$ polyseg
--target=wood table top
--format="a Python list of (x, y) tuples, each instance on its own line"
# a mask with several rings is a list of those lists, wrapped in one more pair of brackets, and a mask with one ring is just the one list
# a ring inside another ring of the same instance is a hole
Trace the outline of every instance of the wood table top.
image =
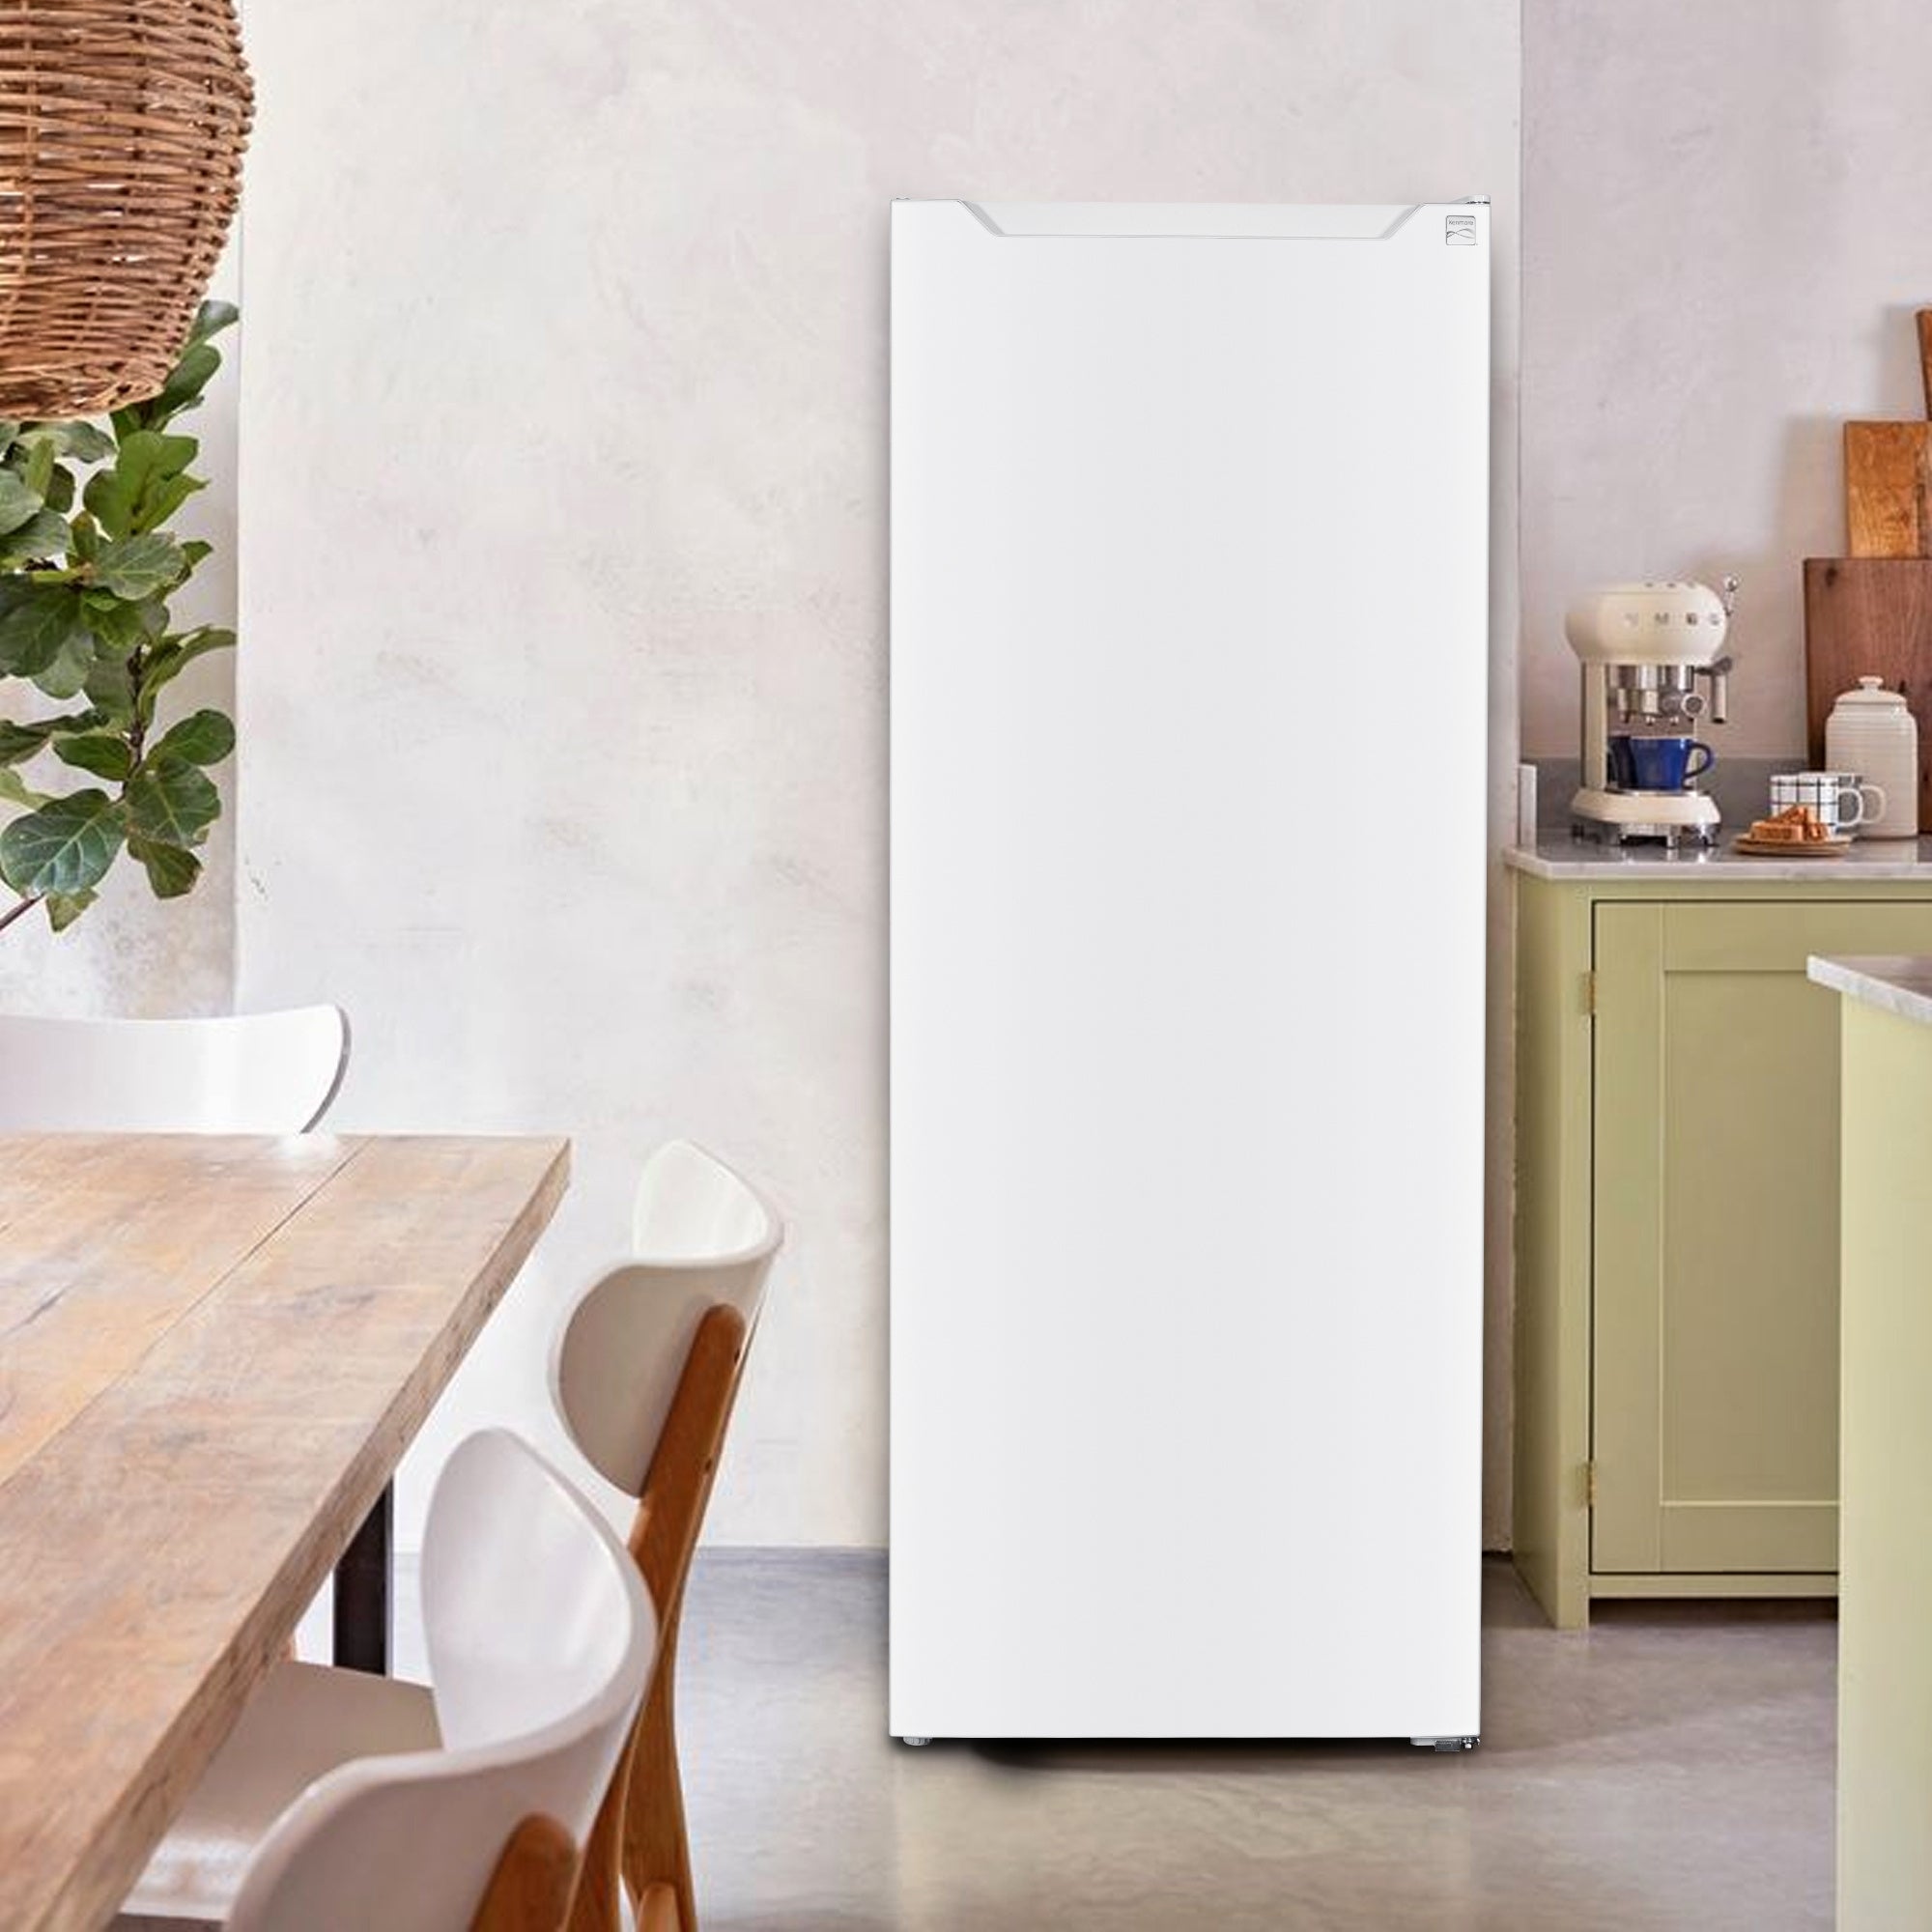
[(444, 1384), (550, 1219), (568, 1180), (568, 1142), (553, 1139), (99, 1136), (0, 1137), (0, 1915), (11, 1927), (90, 1927), (104, 1924), (391, 1473)]

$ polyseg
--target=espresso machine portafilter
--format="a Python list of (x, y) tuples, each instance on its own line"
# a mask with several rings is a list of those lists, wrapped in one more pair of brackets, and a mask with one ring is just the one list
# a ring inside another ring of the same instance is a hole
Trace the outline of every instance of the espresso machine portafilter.
[(1587, 592), (1572, 605), (1566, 616), (1566, 638), (1581, 663), (1581, 782), (1572, 802), (1573, 829), (1577, 835), (1625, 842), (1638, 839), (1714, 843), (1720, 820), (1715, 801), (1690, 778), (1672, 787), (1642, 786), (1612, 758), (1612, 741), (1620, 736), (1690, 736), (1704, 725), (1726, 723), (1730, 659), (1725, 644), (1738, 581), (1727, 577), (1720, 592), (1697, 582), (1667, 581), (1613, 584)]

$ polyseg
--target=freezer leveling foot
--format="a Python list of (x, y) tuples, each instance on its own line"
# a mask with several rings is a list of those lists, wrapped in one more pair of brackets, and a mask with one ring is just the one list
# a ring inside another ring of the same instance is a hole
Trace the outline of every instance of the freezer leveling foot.
[(912, 1747), (923, 1747), (930, 1744), (931, 1740), (928, 1736), (909, 1736), (902, 1737), (899, 1741), (906, 1746)]
[(1414, 1747), (1425, 1748), (1431, 1748), (1438, 1752), (1465, 1751), (1474, 1749), (1480, 1741), (1478, 1736), (1471, 1735), (1456, 1736), (1415, 1737), (1409, 1740)]

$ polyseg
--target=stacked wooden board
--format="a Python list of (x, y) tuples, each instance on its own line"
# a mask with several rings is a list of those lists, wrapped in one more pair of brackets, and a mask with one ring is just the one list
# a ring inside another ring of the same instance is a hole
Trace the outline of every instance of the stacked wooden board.
[(1932, 310), (1920, 310), (1917, 322), (1928, 421), (1847, 421), (1844, 434), (1847, 552), (1844, 557), (1808, 559), (1804, 563), (1809, 753), (1814, 765), (1824, 760), (1826, 720), (1837, 696), (1872, 674), (1905, 696), (1919, 727), (1919, 824), (1932, 828)]
[(1849, 421), (1843, 430), (1849, 554), (1855, 558), (1921, 558), (1932, 553), (1928, 538), (1928, 498), (1932, 498), (1932, 421)]
[[(1913, 421), (1848, 421), (1844, 427), (1845, 492), (1849, 555), (1854, 558), (1920, 558), (1932, 556), (1932, 419)], [(1916, 317), (1927, 418), (1932, 418), (1932, 310), (1920, 310)]]

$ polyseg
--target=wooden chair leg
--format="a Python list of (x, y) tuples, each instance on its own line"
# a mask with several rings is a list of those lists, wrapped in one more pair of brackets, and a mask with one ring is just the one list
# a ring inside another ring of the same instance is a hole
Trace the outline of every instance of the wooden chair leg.
[(675, 1629), (666, 1638), (653, 1687), (638, 1724), (625, 1808), (622, 1867), (629, 1891), (640, 1904), (656, 1888), (668, 1888), (674, 1901), (681, 1932), (697, 1932), (695, 1894), (677, 1759), (673, 1709)]
[(624, 1932), (619, 1889), (623, 1883), (622, 1843), (628, 1762), (633, 1743), (629, 1741), (596, 1820), (586, 1846), (569, 1923), (569, 1932)]
[(508, 1838), (472, 1924), (472, 1932), (561, 1932), (571, 1909), (572, 1891), (580, 1868), (577, 1849), (562, 1826), (552, 1818), (533, 1814), (523, 1819)]
[(675, 1893), (668, 1885), (652, 1886), (639, 1902), (637, 1913), (637, 1932), (683, 1932)]
[(700, 1321), (652, 1459), (629, 1545), (661, 1615), (660, 1645), (653, 1682), (634, 1732), (621, 1812), (623, 1882), (639, 1915), (639, 1928), (658, 1927), (667, 1932), (697, 1932), (697, 1918), (672, 1716), (676, 1647), (684, 1586), (714, 1477), (744, 1356), (747, 1333), (744, 1317), (728, 1304), (711, 1306)]

